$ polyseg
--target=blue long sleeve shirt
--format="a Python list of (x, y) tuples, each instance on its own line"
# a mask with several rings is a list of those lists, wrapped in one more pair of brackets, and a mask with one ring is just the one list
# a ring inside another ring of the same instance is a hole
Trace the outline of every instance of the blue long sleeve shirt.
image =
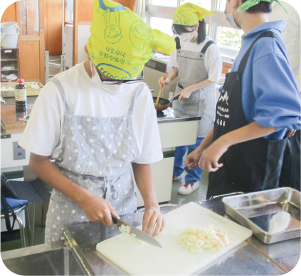
[(249, 123), (256, 121), (258, 125), (268, 127), (276, 127), (276, 132), (264, 137), (269, 140), (279, 140), (284, 138), (287, 129), (301, 129), (301, 107), (300, 94), (295, 77), (291, 69), (283, 39), (280, 33), (286, 28), (287, 22), (282, 21), (267, 22), (260, 25), (253, 29), (242, 37), (242, 45), (237, 57), (234, 62), (231, 69), (232, 72), (236, 72), (243, 57), (251, 45), (260, 33), (269, 30), (275, 33), (281, 39), (281, 43), (276, 38), (265, 37), (258, 40), (254, 45), (249, 57), (242, 79), (242, 105), (246, 118)]

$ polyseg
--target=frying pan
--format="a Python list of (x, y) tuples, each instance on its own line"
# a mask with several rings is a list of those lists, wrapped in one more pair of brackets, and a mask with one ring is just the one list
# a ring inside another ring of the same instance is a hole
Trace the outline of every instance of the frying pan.
[[(174, 100), (178, 99), (179, 95), (178, 95), (176, 96), (175, 96), (169, 99), (159, 98), (158, 106), (155, 105), (155, 109), (160, 112), (161, 111), (166, 109), (171, 106), (171, 104)], [(153, 97), (153, 102), (155, 103), (157, 99), (157, 97)]]

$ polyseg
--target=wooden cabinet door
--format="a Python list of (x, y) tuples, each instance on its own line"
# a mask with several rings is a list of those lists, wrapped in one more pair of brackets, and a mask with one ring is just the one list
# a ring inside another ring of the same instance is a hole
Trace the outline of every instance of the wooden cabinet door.
[(45, 85), (45, 57), (44, 26), (44, 0), (20, 0), (17, 4), (17, 20), (20, 27), (19, 41), (18, 41), (20, 65), (20, 77), (28, 81), (38, 81)]

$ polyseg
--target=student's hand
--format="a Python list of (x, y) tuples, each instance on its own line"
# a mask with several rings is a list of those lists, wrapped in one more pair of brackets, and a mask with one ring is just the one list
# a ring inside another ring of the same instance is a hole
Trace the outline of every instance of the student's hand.
[(143, 215), (142, 231), (143, 231), (154, 237), (158, 235), (165, 227), (165, 219), (163, 215), (160, 211), (159, 205), (158, 207), (155, 207), (145, 208), (144, 217)]
[(288, 129), (286, 133), (287, 137), (291, 137), (295, 135), (296, 131), (297, 130), (292, 129), (294, 130), (290, 130)]
[(199, 161), (199, 164), (202, 169), (208, 172), (214, 172), (218, 170), (219, 168), (223, 166), (223, 164), (222, 163), (218, 163), (218, 161), (223, 154), (227, 151), (228, 147), (219, 139), (218, 139), (210, 145), (206, 150), (204, 150)]
[(161, 88), (165, 85), (168, 85), (169, 84), (171, 80), (168, 78), (165, 79), (165, 81), (163, 77), (161, 77), (158, 81), (159, 84)]
[(105, 225), (113, 226), (113, 222), (111, 217), (111, 213), (112, 214), (119, 218), (118, 214), (117, 213), (111, 205), (110, 202), (100, 197), (91, 194), (87, 199), (83, 201), (80, 205), (83, 210), (87, 216), (88, 219), (92, 222), (100, 222), (104, 224)]
[(191, 170), (192, 170), (196, 168), (197, 167), (199, 167), (199, 162), (201, 154), (201, 152), (199, 152), (196, 150), (195, 150), (189, 154), (187, 158), (186, 165), (190, 171)]
[(179, 93), (176, 95), (180, 95), (178, 99), (180, 101), (184, 100), (185, 99), (189, 98), (193, 91), (188, 87), (184, 89)]

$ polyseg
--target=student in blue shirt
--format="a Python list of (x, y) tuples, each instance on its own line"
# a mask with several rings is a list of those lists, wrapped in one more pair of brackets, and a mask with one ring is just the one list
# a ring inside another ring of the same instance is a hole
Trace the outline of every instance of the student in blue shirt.
[[(207, 198), (214, 195), (223, 194), (237, 191), (250, 192), (278, 187), (283, 156), (288, 140), (286, 133), (293, 134), (296, 130), (301, 128), (300, 112), (301, 108), (300, 101), (300, 95), (295, 77), (291, 69), (281, 32), (286, 28), (286, 22), (282, 21), (268, 22), (268, 14), (274, 0), (228, 0), (225, 9), (227, 19), (233, 27), (242, 29), (244, 33), (240, 51), (228, 74), (216, 107), (216, 117), (214, 126), (198, 148), (187, 157), (187, 165), (190, 170), (200, 165), (203, 170), (210, 171)], [(279, 1), (275, 1), (281, 5)]]

